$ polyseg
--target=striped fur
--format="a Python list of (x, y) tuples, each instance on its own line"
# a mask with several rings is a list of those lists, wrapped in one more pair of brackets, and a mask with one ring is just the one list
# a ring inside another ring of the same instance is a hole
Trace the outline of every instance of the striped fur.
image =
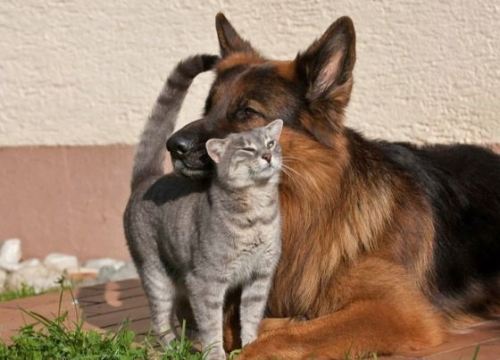
[(164, 172), (163, 166), (166, 151), (165, 146), (166, 139), (171, 135), (174, 129), (179, 111), (188, 89), (196, 75), (212, 68), (218, 57), (210, 55), (197, 55), (184, 60), (177, 64), (176, 68), (171, 72), (158, 97), (146, 124), (136, 151), (132, 175), (132, 189), (134, 189), (143, 181), (149, 178), (162, 175)]
[(195, 57), (180, 63), (169, 78), (146, 125), (136, 157), (132, 183), (132, 193), (124, 215), (124, 225), (128, 245), (150, 304), (154, 328), (166, 344), (175, 337), (175, 326), (183, 319), (188, 320), (189, 336), (200, 341), (203, 348), (211, 347), (208, 359), (225, 359), (223, 344), (223, 309), (226, 292), (241, 285), (241, 342), (246, 345), (256, 338), (259, 324), (263, 317), (270, 287), (281, 250), (278, 186), (281, 166), (281, 149), (278, 142), (282, 127), (282, 120), (277, 120), (264, 127), (247, 132), (231, 135), (224, 139), (210, 139), (206, 145), (208, 153), (217, 164), (217, 175), (213, 182), (193, 181), (173, 174), (163, 175), (162, 165), (164, 153), (160, 146), (174, 127), (175, 119), (192, 78), (199, 72), (206, 69), (207, 59), (212, 63), (212, 58)]

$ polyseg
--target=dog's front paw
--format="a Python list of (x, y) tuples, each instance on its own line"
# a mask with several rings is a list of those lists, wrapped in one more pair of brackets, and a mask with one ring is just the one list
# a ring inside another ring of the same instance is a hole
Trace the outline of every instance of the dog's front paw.
[(258, 331), (259, 336), (265, 335), (265, 334), (281, 328), (287, 327), (297, 323), (297, 322), (307, 320), (307, 317), (291, 317), (289, 318), (266, 318), (262, 320), (259, 326), (259, 333)]

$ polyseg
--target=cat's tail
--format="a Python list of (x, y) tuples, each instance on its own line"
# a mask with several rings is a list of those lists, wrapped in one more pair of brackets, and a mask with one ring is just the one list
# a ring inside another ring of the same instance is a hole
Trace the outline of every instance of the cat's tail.
[(164, 174), (163, 163), (165, 158), (166, 148), (166, 140), (173, 132), (180, 109), (188, 89), (191, 84), (193, 79), (200, 73), (212, 69), (218, 58), (216, 55), (196, 55), (180, 61), (168, 77), (158, 97), (146, 124), (136, 151), (133, 168), (131, 186), (133, 190), (143, 181), (153, 176), (158, 176)]

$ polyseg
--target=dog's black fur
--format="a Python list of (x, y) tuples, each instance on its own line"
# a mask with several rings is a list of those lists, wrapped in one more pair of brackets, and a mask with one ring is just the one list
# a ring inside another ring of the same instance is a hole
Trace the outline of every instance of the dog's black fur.
[[(449, 309), (482, 314), (486, 313), (488, 304), (498, 302), (500, 298), (500, 286), (498, 278), (500, 274), (500, 157), (491, 150), (471, 145), (439, 145), (419, 147), (408, 143), (394, 143), (380, 142), (380, 147), (389, 160), (401, 171), (405, 173), (419, 185), (432, 204), (437, 235), (434, 253), (435, 290), (432, 295), (437, 304), (442, 306), (446, 303), (443, 297), (453, 299), (471, 296), (471, 302), (458, 302), (460, 309)], [(466, 294), (474, 287), (475, 295)]]

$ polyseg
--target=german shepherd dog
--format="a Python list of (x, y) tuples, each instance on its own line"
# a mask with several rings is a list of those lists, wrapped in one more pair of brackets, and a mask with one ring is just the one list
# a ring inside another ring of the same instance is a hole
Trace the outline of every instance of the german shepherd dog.
[[(167, 142), (176, 172), (192, 178), (210, 176), (212, 165), (206, 155), (204, 143), (209, 137), (218, 137), (264, 125), (277, 118), (283, 119), (285, 126), (280, 143), (283, 149), (284, 169), (280, 191), (283, 220), (283, 250), (268, 303), (267, 318), (262, 323), (259, 338), (243, 350), (240, 358), (329, 359), (370, 352), (386, 353), (404, 353), (441, 344), (449, 330), (463, 320), (491, 315), (500, 298), (500, 157), (489, 150), (467, 145), (416, 146), (411, 144), (369, 140), (344, 125), (344, 112), (351, 94), (355, 61), (355, 31), (351, 18), (343, 17), (335, 21), (322, 36), (291, 61), (276, 61), (265, 58), (239, 35), (223, 14), (217, 14), (215, 23), (222, 57), (215, 66), (216, 76), (206, 101), (203, 117), (189, 124), (174, 134)], [(227, 299), (227, 349), (237, 345), (237, 295)]]

